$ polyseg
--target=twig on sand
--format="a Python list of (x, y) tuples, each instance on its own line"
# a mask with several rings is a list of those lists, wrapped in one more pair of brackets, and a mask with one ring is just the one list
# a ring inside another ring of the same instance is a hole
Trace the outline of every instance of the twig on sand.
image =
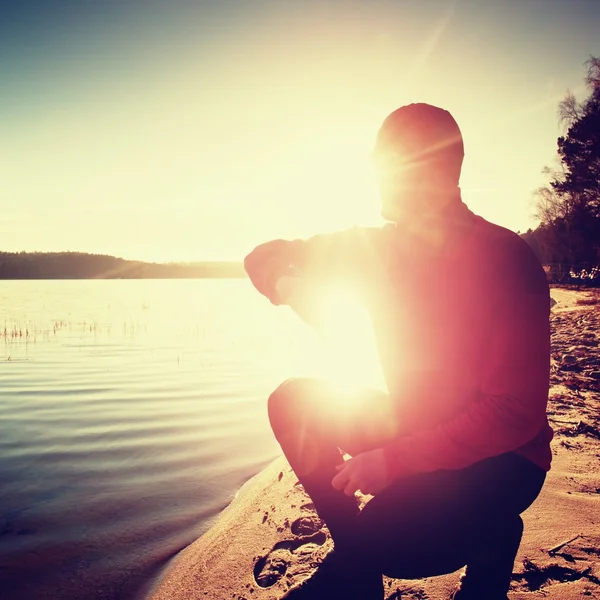
[(567, 540), (563, 541), (558, 544), (547, 550), (548, 554), (553, 555), (566, 546), (570, 543), (581, 537), (581, 534), (577, 534), (577, 535)]

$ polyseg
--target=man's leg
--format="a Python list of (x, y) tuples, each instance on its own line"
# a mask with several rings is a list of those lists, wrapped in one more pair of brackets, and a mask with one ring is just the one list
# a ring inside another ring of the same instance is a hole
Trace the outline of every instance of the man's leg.
[(473, 546), (467, 557), (467, 569), (460, 588), (454, 596), (455, 600), (468, 600), (479, 598), (485, 590), (494, 589), (506, 593), (510, 584), (515, 559), (520, 543), (523, 531), (523, 522), (520, 516), (536, 499), (544, 483), (546, 475), (543, 470), (522, 457), (512, 453), (507, 454), (477, 463), (465, 472), (465, 484), (469, 489), (469, 496), (473, 498), (478, 526)]
[(365, 392), (359, 397), (338, 402), (331, 387), (320, 381), (293, 379), (282, 384), (269, 398), (269, 414), (273, 430), (297, 476), (312, 499), (318, 512), (328, 525), (336, 546), (355, 556), (366, 569), (398, 578), (414, 578), (446, 574), (467, 565), (467, 573), (459, 600), (484, 597), (488, 600), (505, 597), (522, 531), (520, 515), (538, 495), (545, 477), (544, 471), (522, 458), (511, 453), (481, 461), (463, 470), (423, 473), (394, 482), (371, 500), (360, 513), (355, 500), (332, 488), (331, 481), (336, 472), (334, 467), (341, 462), (340, 446), (352, 455), (381, 446), (395, 437), (396, 423), (393, 407), (387, 395), (381, 392)]
[(416, 475), (393, 483), (370, 501), (357, 518), (355, 551), (359, 551), (380, 570), (391, 577), (408, 579), (446, 574), (467, 565), (467, 571), (461, 591), (456, 594), (457, 600), (485, 599), (490, 600), (505, 599), (522, 533), (521, 513), (532, 503), (541, 489), (545, 476), (542, 470), (515, 454), (510, 453), (481, 461), (461, 471), (440, 471)]
[(335, 466), (342, 462), (341, 448), (354, 454), (376, 448), (393, 439), (395, 432), (395, 421), (394, 408), (387, 394), (376, 390), (366, 390), (350, 395), (321, 380), (299, 378), (287, 380), (269, 397), (268, 410), (272, 429), (296, 475), (311, 498), (319, 515), (326, 522), (337, 548), (354, 535), (352, 531), (359, 509), (355, 498), (346, 496), (332, 487), (331, 482), (336, 473)]
[(366, 390), (356, 394), (345, 393), (325, 381), (305, 379), (291, 379), (283, 383), (269, 398), (269, 416), (272, 428), (290, 464), (312, 500), (319, 515), (326, 522), (334, 541), (335, 550), (309, 580), (286, 594), (286, 600), (338, 600), (352, 598), (363, 600), (383, 600), (382, 570), (365, 562), (361, 553), (352, 551), (359, 510), (356, 499), (334, 489), (331, 482), (337, 472), (335, 466), (342, 462), (341, 448), (353, 455), (378, 447), (391, 440), (396, 432), (394, 408), (387, 394), (374, 390)]

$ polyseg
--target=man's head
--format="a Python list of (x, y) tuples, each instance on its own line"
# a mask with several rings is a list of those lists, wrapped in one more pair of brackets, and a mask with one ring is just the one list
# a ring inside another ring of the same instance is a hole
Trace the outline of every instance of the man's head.
[(451, 203), (459, 200), (458, 186), (464, 153), (462, 137), (459, 127), (449, 112), (431, 105), (421, 103), (404, 106), (391, 113), (384, 121), (378, 133), (373, 156), (379, 179), (382, 204), (382, 215), (385, 219), (396, 222), (403, 222), (418, 219), (430, 219), (441, 213)]

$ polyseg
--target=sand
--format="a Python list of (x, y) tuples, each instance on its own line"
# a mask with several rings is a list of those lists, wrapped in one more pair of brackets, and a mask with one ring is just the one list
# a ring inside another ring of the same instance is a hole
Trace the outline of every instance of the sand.
[[(549, 417), (556, 434), (552, 444), (554, 463), (541, 495), (524, 514), (525, 534), (515, 565), (509, 598), (513, 600), (576, 600), (600, 597), (600, 293), (553, 289), (553, 297), (558, 301), (553, 310), (552, 386), (550, 392)], [(147, 600), (277, 600), (292, 586), (311, 574), (332, 546), (328, 531), (318, 518), (311, 503), (284, 458), (279, 458), (246, 484), (208, 532), (177, 555)], [(459, 572), (447, 576), (414, 580), (385, 579), (386, 600), (446, 599), (458, 581)]]

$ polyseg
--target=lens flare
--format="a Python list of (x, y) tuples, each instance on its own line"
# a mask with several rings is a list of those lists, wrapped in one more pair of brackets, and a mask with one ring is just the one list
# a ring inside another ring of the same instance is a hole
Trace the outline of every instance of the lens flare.
[(370, 317), (355, 291), (340, 287), (328, 291), (324, 291), (320, 299), (318, 310), (323, 354), (321, 366), (321, 376), (331, 382), (341, 401), (351, 402), (361, 388), (369, 387), (381, 389), (386, 389), (380, 365)]

